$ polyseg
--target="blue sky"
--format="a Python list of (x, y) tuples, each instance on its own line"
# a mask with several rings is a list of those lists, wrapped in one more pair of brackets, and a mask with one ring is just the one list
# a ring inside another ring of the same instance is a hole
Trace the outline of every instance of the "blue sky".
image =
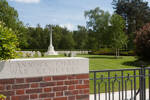
[(111, 4), (112, 2), (112, 0), (7, 0), (9, 4), (13, 7), (18, 11), (20, 20), (24, 22), (24, 24), (28, 24), (33, 27), (37, 25), (37, 24), (41, 24), (42, 28), (43, 27), (47, 24), (58, 24), (58, 25), (67, 27), (70, 30), (76, 29), (76, 26), (79, 25), (86, 25), (86, 21), (84, 15), (84, 11), (87, 10), (94, 9), (95, 7), (99, 7), (102, 9), (111, 13), (113, 13), (113, 8)]

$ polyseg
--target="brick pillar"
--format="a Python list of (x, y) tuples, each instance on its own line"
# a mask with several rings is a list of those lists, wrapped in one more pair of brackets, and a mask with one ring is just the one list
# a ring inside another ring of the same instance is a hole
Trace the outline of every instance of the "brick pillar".
[[(0, 62), (0, 65), (3, 65), (0, 74), (0, 94), (7, 96), (7, 100), (89, 100), (89, 80), (88, 59), (80, 58), (66, 58), (68, 59), (63, 58), (63, 59), (58, 58), (56, 59), (34, 59), (26, 60), (28, 59), (19, 60), (15, 60), (3, 62)], [(34, 67), (32, 69), (32, 71), (30, 67)], [(14, 68), (10, 68), (13, 67), (14, 65)], [(32, 72), (33, 70), (33, 73), (29, 73)]]

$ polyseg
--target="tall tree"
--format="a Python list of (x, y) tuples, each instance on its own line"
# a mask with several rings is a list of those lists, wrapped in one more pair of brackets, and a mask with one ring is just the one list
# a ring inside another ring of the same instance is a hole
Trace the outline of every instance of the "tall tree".
[(149, 62), (150, 60), (150, 23), (146, 24), (144, 27), (143, 25), (143, 29), (142, 27), (139, 31), (136, 32), (136, 37), (134, 43), (135, 41), (136, 46), (136, 50), (134, 51), (136, 51), (136, 55), (138, 56), (140, 60), (144, 60)]
[(126, 45), (127, 43), (127, 36), (124, 31), (125, 26), (125, 22), (123, 18), (119, 15), (115, 14), (113, 14), (110, 21), (111, 26), (110, 27), (111, 32), (110, 30), (110, 32), (111, 36), (110, 34), (111, 40), (112, 49), (113, 48), (117, 49), (116, 50), (116, 57), (120, 56), (119, 55), (119, 49)]
[(74, 48), (79, 49), (88, 49), (88, 45), (87, 47), (88, 43), (87, 45), (88, 41), (88, 30), (83, 26), (78, 26), (78, 30), (76, 31), (74, 31), (73, 37), (76, 43), (76, 47)]
[(104, 36), (107, 31), (107, 27), (109, 26), (108, 23), (109, 25), (108, 21), (109, 23), (110, 16), (109, 12), (105, 12), (98, 7), (94, 9), (89, 11), (85, 11), (85, 17), (88, 18), (87, 23), (87, 27), (91, 30), (92, 30), (93, 35), (93, 39), (94, 37), (98, 43), (96, 43), (94, 44), (98, 44), (97, 48), (103, 47), (105, 44)]
[(6, 0), (0, 0), (0, 21), (1, 21), (6, 24), (4, 25), (7, 26), (7, 27), (12, 29), (19, 38), (17, 39), (19, 39), (20, 47), (22, 47), (22, 48), (26, 46), (27, 46), (26, 39), (23, 37), (25, 37), (24, 34), (26, 31), (26, 30), (22, 22), (19, 20), (17, 11), (12, 7), (10, 6)]
[(123, 17), (126, 23), (126, 33), (128, 34), (130, 42), (129, 43), (129, 48), (132, 48), (133, 46), (133, 39), (135, 38), (135, 34), (132, 34), (137, 31), (135, 30), (138, 30), (144, 25), (149, 22), (150, 22), (150, 7), (148, 6), (148, 2), (144, 2), (143, 0), (113, 0), (113, 4), (114, 6), (115, 12)]
[(73, 38), (73, 33), (67, 30), (67, 28), (63, 28), (62, 33), (62, 37), (59, 44), (59, 48), (65, 50), (70, 50), (74, 49), (75, 46), (75, 42)]

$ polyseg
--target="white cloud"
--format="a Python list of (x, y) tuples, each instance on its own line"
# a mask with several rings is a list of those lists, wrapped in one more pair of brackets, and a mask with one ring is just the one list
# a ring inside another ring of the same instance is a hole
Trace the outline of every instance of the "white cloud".
[(23, 3), (39, 3), (41, 1), (39, 0), (9, 0), (12, 1)]
[(75, 26), (72, 24), (68, 23), (68, 24), (59, 25), (62, 27), (66, 27), (68, 30), (72, 31), (75, 30)]

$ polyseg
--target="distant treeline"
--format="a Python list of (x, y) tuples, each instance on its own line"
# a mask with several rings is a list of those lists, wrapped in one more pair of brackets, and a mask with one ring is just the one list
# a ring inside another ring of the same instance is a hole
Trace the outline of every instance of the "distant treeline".
[[(84, 13), (87, 20), (86, 22), (87, 24), (85, 28), (85, 26), (81, 26), (79, 25), (76, 31), (70, 31), (66, 28), (63, 28), (58, 25), (52, 25), (53, 27), (53, 44), (56, 50), (72, 50), (76, 49), (87, 50), (98, 50), (101, 48), (115, 48), (117, 53), (118, 50), (123, 48), (133, 50), (135, 46), (133, 41), (134, 41), (136, 34), (133, 34), (137, 31), (145, 24), (150, 22), (150, 7), (148, 6), (148, 2), (146, 2), (142, 0), (113, 0), (113, 2), (112, 3), (115, 11), (112, 15), (108, 12), (106, 12), (99, 8), (92, 9), (88, 11), (82, 12)], [(2, 21), (7, 27), (12, 29), (14, 31), (18, 38), (19, 44), (19, 48), (24, 49), (47, 49), (49, 45), (49, 40), (50, 36), (49, 36), (51, 24), (45, 26), (44, 28), (39, 25), (35, 26), (37, 27), (32, 27), (24, 25), (22, 21), (20, 21), (18, 17), (18, 13), (14, 8), (10, 6), (6, 0), (0, 0), (0, 21)]]

